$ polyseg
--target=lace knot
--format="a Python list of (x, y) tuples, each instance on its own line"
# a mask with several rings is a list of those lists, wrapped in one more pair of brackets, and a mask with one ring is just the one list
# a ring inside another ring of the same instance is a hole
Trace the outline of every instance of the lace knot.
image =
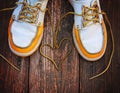
[(99, 7), (95, 4), (91, 7), (83, 6), (82, 14), (83, 18), (83, 25), (84, 27), (93, 23), (99, 23), (99, 14), (102, 14), (100, 13), (99, 12)]
[(36, 23), (36, 17), (37, 19), (38, 12), (40, 9), (41, 5), (42, 4), (38, 3), (34, 6), (31, 5), (26, 2), (19, 2), (16, 4), (23, 4), (23, 6), (20, 14), (18, 20), (25, 22), (32, 23)]

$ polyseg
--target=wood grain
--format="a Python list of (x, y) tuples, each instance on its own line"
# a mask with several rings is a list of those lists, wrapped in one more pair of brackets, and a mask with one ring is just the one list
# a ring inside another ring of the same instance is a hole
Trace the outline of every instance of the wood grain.
[[(39, 93), (37, 92), (41, 91), (41, 93), (67, 93), (71, 92), (75, 93), (78, 92), (79, 88), (79, 60), (78, 55), (76, 50), (72, 46), (73, 50), (71, 54), (60, 66), (58, 71), (57, 71), (52, 63), (48, 60), (40, 56), (39, 57), (39, 52), (35, 53), (31, 58), (30, 65), (30, 93)], [(48, 3), (48, 7), (51, 12), (52, 17), (53, 25), (56, 26), (58, 21), (61, 16), (67, 12), (65, 8), (63, 7), (68, 7), (71, 5), (66, 6), (66, 2), (65, 1), (57, 0), (55, 1), (53, 0)], [(62, 48), (55, 50), (53, 50), (47, 47), (43, 48), (45, 49), (43, 50), (46, 55), (50, 56), (56, 60), (57, 64), (60, 64), (59, 58), (63, 58), (68, 50), (68, 42), (65, 42), (62, 47)], [(45, 24), (44, 37), (42, 43), (43, 44), (47, 43), (48, 44), (53, 44), (53, 37), (51, 29), (50, 20), (47, 12), (46, 14), (45, 20)], [(68, 19), (66, 19), (62, 21), (61, 29), (60, 30), (60, 34), (58, 38), (58, 40), (59, 42), (62, 38), (67, 37), (72, 38), (71, 35), (70, 30), (72, 30), (72, 28), (68, 28), (72, 22), (70, 21), (68, 22), (64, 21)], [(69, 18), (72, 18), (72, 16), (69, 16)], [(75, 56), (74, 57), (74, 58), (71, 57)], [(35, 82), (38, 81), (37, 83)], [(65, 50), (64, 48), (65, 46)], [(36, 56), (36, 60), (35, 58)], [(52, 12), (53, 11), (55, 12)]]
[[(39, 52), (39, 48), (32, 56), (26, 58), (22, 58), (15, 55), (10, 51), (8, 44), (8, 40), (7, 30), (10, 18), (12, 11), (10, 11), (0, 12), (0, 46), (0, 53), (3, 55), (15, 65), (19, 68), (20, 68), (20, 72), (17, 71), (10, 66), (1, 58), (0, 59), (0, 93), (120, 93), (120, 85), (119, 87), (120, 79), (120, 60), (119, 62), (120, 54), (120, 47), (119, 49), (120, 41), (120, 30), (119, 32), (120, 25), (119, 20), (120, 22), (120, 1), (118, 0), (109, 0), (111, 1), (104, 0), (100, 0), (102, 10), (104, 10), (107, 14), (112, 26), (115, 42), (115, 51), (114, 56), (112, 60), (112, 63), (108, 71), (103, 75), (95, 79), (91, 80), (89, 80), (89, 78), (99, 73), (105, 69), (108, 63), (112, 47), (112, 45), (109, 26), (106, 24), (108, 35), (108, 40), (107, 49), (105, 55), (99, 60), (95, 62), (89, 62), (83, 59), (78, 53), (74, 46), (74, 43), (72, 37), (72, 29), (74, 22), (74, 16), (72, 15), (67, 16), (66, 18), (62, 20), (60, 27), (58, 39), (59, 43), (61, 41), (60, 40), (66, 37), (70, 38), (72, 40), (73, 46), (69, 45), (69, 42), (64, 42), (60, 49), (51, 49), (48, 47), (44, 47), (43, 50), (44, 54), (45, 54), (53, 58), (59, 66), (59, 70), (57, 71), (52, 63), (47, 59), (41, 56)], [(48, 4), (47, 8), (48, 7), (51, 13), (53, 26), (54, 25), (56, 27), (59, 20), (61, 16), (70, 11), (74, 11), (72, 7), (69, 3), (68, 0), (49, 0)], [(50, 20), (48, 13), (46, 11), (45, 19), (44, 32), (44, 36), (42, 40), (41, 44), (49, 44), (53, 45), (53, 34), (51, 29)], [(0, 9), (7, 7), (9, 7), (15, 6), (14, 5), (17, 0), (1, 0), (0, 3)], [(71, 48), (72, 48), (72, 52), (65, 61), (61, 63), (60, 59), (61, 60), (66, 54), (69, 50)]]

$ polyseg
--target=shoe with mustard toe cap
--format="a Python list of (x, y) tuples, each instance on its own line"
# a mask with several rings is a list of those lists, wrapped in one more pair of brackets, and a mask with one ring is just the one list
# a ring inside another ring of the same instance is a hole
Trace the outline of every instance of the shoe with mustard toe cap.
[(99, 0), (69, 0), (69, 1), (73, 7), (76, 14), (81, 14), (81, 16), (75, 15), (74, 18), (73, 36), (73, 39), (76, 47), (80, 55), (85, 59), (89, 61), (95, 61), (101, 58), (104, 54), (106, 49), (107, 41), (107, 33), (105, 23), (104, 25), (103, 15), (101, 11), (100, 4)]
[(8, 29), (8, 38), (9, 46), (12, 52), (17, 55), (23, 57), (29, 56), (33, 54), (37, 49), (39, 46), (43, 36), (44, 22), (44, 17), (46, 8), (48, 1), (49, 0), (20, 0), (16, 3), (17, 5), (17, 6), (13, 12), (13, 13), (11, 17)]

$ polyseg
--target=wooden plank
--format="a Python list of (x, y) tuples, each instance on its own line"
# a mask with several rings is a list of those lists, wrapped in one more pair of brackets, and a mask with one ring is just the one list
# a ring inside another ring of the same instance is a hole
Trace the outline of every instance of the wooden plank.
[[(0, 59), (0, 93), (27, 93), (28, 89), (28, 70), (29, 62), (29, 58), (26, 58), (24, 59), (20, 57), (15, 56), (10, 50), (8, 46), (8, 37), (7, 33), (8, 33), (7, 31), (8, 25), (12, 11), (6, 11), (4, 12), (0, 12), (0, 20), (1, 18), (0, 23), (0, 53), (4, 56), (15, 65), (20, 69), (21, 69), (20, 72), (15, 70), (16, 69), (14, 69), (9, 65), (8, 64), (6, 61), (1, 58)], [(4, 7), (9, 6), (10, 3), (13, 3), (11, 2), (3, 1), (0, 3), (1, 7), (0, 9), (2, 8), (6, 8)], [(14, 2), (15, 4), (15, 1)]]
[[(119, 24), (120, 18), (119, 16), (120, 12), (120, 1), (116, 1), (116, 2), (112, 0), (113, 1), (109, 3), (109, 7), (106, 9), (111, 9), (108, 11), (111, 11), (109, 14), (111, 20), (110, 20), (112, 25), (113, 31), (115, 42), (115, 53), (113, 59), (112, 66), (111, 67), (111, 71), (112, 79), (110, 84), (108, 81), (108, 86), (111, 86), (108, 88), (112, 88), (107, 90), (109, 91), (110, 90), (111, 91), (112, 89), (112, 93), (120, 93), (120, 84), (119, 86), (120, 82), (120, 74), (119, 76), (120, 70), (120, 59), (119, 61), (120, 55), (120, 50), (119, 46), (120, 44), (120, 40), (119, 35), (120, 37), (120, 30), (119, 32), (120, 26), (120, 22)], [(111, 7), (112, 4), (113, 7)]]
[[(29, 90), (30, 88), (30, 93), (69, 93), (78, 93), (79, 91), (79, 63), (78, 54), (74, 47), (72, 47), (72, 51), (71, 55), (67, 58), (63, 64), (59, 66), (59, 71), (57, 71), (52, 63), (48, 60), (39, 55), (39, 49), (32, 57), (31, 55), (30, 64), (30, 85)], [(48, 7), (51, 12), (53, 24), (54, 24), (55, 27), (57, 23), (61, 16), (72, 9), (72, 8), (69, 3), (63, 0), (50, 0), (48, 4)], [(60, 64), (59, 58), (60, 58), (64, 57), (67, 51), (70, 51), (68, 50), (69, 46), (67, 41), (66, 43), (62, 44), (64, 45), (59, 49), (57, 50), (53, 50), (47, 47), (43, 48), (44, 53), (49, 56), (50, 56), (56, 60), (57, 64)], [(65, 37), (69, 37), (72, 38), (72, 29), (73, 21), (73, 16), (70, 16), (68, 17), (62, 21), (60, 32), (58, 39), (59, 41), (63, 38)], [(46, 13), (45, 22), (44, 39), (43, 37), (42, 44), (44, 44), (46, 43), (53, 44), (53, 38), (51, 30), (51, 28), (49, 20), (48, 13)], [(72, 20), (68, 20), (71, 19), (72, 19)]]

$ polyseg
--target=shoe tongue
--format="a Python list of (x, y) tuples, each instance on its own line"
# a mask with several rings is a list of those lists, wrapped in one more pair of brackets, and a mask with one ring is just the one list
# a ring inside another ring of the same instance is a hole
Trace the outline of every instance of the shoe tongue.
[(35, 4), (41, 1), (39, 0), (27, 0), (28, 4), (33, 5), (31, 6), (37, 5)]
[(95, 0), (76, 0), (79, 2), (83, 5), (90, 7)]
[(76, 0), (75, 2), (75, 0), (72, 2), (74, 7), (75, 7), (75, 12), (80, 13), (82, 13), (83, 6), (91, 7), (93, 4), (95, 0)]
[(89, 7), (93, 4), (91, 3), (95, 1), (96, 0), (74, 0), (76, 4), (77, 3), (81, 5), (81, 6), (85, 5), (85, 6)]

